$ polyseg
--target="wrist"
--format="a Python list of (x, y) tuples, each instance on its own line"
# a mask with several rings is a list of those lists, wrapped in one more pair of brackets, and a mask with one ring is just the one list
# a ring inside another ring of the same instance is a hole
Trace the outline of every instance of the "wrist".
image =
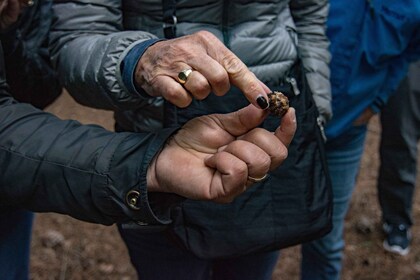
[(139, 58), (137, 62), (133, 76), (134, 83), (136, 88), (146, 93), (151, 96), (147, 90), (149, 88), (150, 82), (152, 79), (151, 73), (153, 73), (153, 68), (155, 67), (156, 63), (153, 58), (154, 49), (158, 46), (155, 44), (159, 42), (157, 41), (147, 47)]
[(127, 54), (124, 58), (122, 64), (121, 62), (121, 67), (122, 79), (125, 86), (130, 92), (139, 95), (144, 98), (150, 98), (150, 95), (147, 94), (139, 84), (137, 80), (137, 70), (139, 62), (146, 50), (161, 39), (148, 39), (150, 40), (143, 41), (135, 45)]
[(153, 159), (147, 169), (146, 179), (147, 189), (148, 192), (162, 192), (162, 191), (159, 187), (159, 185), (157, 181), (156, 170), (157, 159), (159, 155), (159, 152)]

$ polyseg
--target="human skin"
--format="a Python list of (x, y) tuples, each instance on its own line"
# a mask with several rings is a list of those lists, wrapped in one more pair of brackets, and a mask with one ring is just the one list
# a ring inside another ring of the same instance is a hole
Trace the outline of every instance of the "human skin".
[(362, 113), (353, 123), (354, 126), (367, 125), (369, 121), (375, 114), (372, 110), (373, 109), (367, 108)]
[[(148, 48), (142, 56), (136, 67), (135, 80), (136, 84), (152, 96), (160, 96), (175, 105), (182, 108), (186, 107), (191, 103), (193, 98), (200, 100), (204, 99), (212, 92), (218, 96), (225, 95), (233, 84), (241, 90), (248, 101), (259, 108), (266, 109), (268, 105), (267, 95), (270, 91), (246, 66), (237, 56), (233, 53), (216, 37), (211, 33), (203, 30), (193, 34), (169, 40), (159, 41)], [(185, 84), (180, 84), (177, 79), (178, 73), (186, 69), (193, 69)], [(263, 106), (256, 101), (259, 97), (264, 99)]]
[[(238, 111), (228, 114), (215, 114), (203, 116), (189, 121), (168, 141), (161, 151), (153, 160), (147, 172), (148, 191), (169, 192), (193, 199), (212, 200), (219, 202), (230, 202), (238, 195), (245, 191), (253, 183), (247, 177), (261, 178), (269, 171), (279, 166), (287, 156), (287, 147), (291, 141), (296, 129), (296, 117), (293, 109), (282, 118), (281, 124), (274, 133), (257, 127), (269, 113), (251, 105)], [(207, 76), (215, 93), (222, 95), (229, 89), (230, 85), (226, 79), (231, 79), (232, 83), (244, 89), (248, 85), (259, 91), (246, 91), (248, 95), (270, 92), (246, 67), (239, 59), (226, 49), (224, 57), (212, 62), (215, 71), (221, 72), (221, 76), (215, 75), (210, 71)], [(0, 0), (0, 25), (2, 29), (7, 28), (17, 20), (22, 8), (27, 6), (27, 1), (13, 0)], [(155, 64), (147, 64), (157, 76), (157, 85), (169, 83), (169, 87), (180, 84), (172, 79), (168, 81), (160, 71), (168, 74), (167, 68), (162, 67), (162, 60), (158, 59)], [(183, 100), (182, 94), (185, 93), (191, 102), (191, 96), (185, 90), (190, 87), (189, 81), (190, 77), (181, 92), (181, 98), (177, 97), (179, 93), (171, 93), (165, 97), (172, 101)], [(202, 36), (218, 41), (214, 36), (207, 32), (199, 34), (188, 36), (198, 40), (203, 40)], [(199, 72), (193, 71), (194, 77), (200, 79)], [(198, 48), (202, 50), (203, 45), (198, 43)], [(162, 89), (150, 87), (152, 91)], [(210, 55), (207, 59), (210, 61), (214, 58)], [(217, 61), (222, 61), (222, 68)], [(182, 44), (190, 42), (182, 40)], [(213, 49), (213, 57), (217, 55)], [(205, 98), (199, 94), (198, 98)], [(193, 85), (191, 89), (195, 92)]]
[[(171, 40), (159, 41), (148, 48), (141, 57), (136, 67), (135, 82), (151, 96), (155, 97), (160, 96), (178, 107), (187, 107), (194, 99), (203, 100), (212, 92), (218, 96), (226, 94), (232, 85), (239, 88), (252, 105), (231, 114), (216, 114), (204, 116), (191, 121), (172, 138), (151, 165), (148, 174), (148, 191), (174, 192), (188, 198), (200, 200), (211, 200), (224, 203), (230, 202), (238, 195), (244, 192), (253, 183), (247, 177), (262, 178), (271, 170), (279, 166), (287, 156), (287, 147), (293, 137), (296, 127), (295, 113), (292, 108), (282, 119), (282, 123), (274, 134), (261, 128), (256, 128), (267, 116), (269, 110), (260, 110), (269, 107), (267, 94), (272, 91), (256, 77), (237, 56), (227, 49), (219, 39), (209, 32), (202, 31)], [(185, 83), (181, 84), (177, 79), (178, 73), (185, 69), (193, 69)]]
[(16, 22), (22, 9), (28, 6), (29, 5), (28, 0), (0, 0), (0, 30), (3, 30), (9, 27), (15, 22)]
[(294, 108), (290, 108), (274, 133), (256, 127), (266, 118), (268, 112), (249, 105), (241, 110), (227, 114), (215, 114), (202, 116), (189, 121), (169, 140), (159, 155), (154, 158), (147, 172), (147, 183), (149, 191), (172, 192), (191, 199), (204, 200), (212, 200), (216, 202), (225, 203), (231, 202), (236, 196), (244, 192), (253, 182), (249, 180), (248, 176), (261, 178), (271, 170), (276, 168), (287, 158), (287, 148), (293, 138), (296, 128), (296, 120)]

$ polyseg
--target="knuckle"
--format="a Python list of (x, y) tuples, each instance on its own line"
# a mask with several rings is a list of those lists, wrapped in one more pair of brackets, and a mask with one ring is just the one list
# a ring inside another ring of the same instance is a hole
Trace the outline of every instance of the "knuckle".
[(253, 157), (253, 161), (251, 162), (252, 166), (257, 167), (259, 168), (257, 169), (265, 172), (268, 171), (271, 165), (271, 160), (272, 162), (271, 156), (264, 152), (257, 152), (259, 153), (254, 153)]
[(211, 32), (204, 30), (200, 30), (202, 31), (199, 31), (193, 34), (195, 36), (196, 36), (202, 40), (206, 41), (210, 40), (214, 40), (212, 39), (216, 38), (215, 35), (214, 36)]
[(227, 91), (229, 88), (229, 77), (226, 71), (223, 70), (225, 69), (220, 69), (219, 71), (215, 71), (213, 74), (212, 80), (212, 84), (215, 89), (215, 90), (222, 91)]
[(165, 94), (164, 93), (165, 99), (167, 99), (168, 101), (177, 100), (179, 97), (179, 90), (178, 90), (175, 88), (173, 88), (169, 87), (168, 89), (167, 87)]
[(196, 98), (200, 100), (206, 98), (209, 94), (211, 90), (210, 89), (209, 85), (204, 83), (200, 83), (202, 84), (198, 84), (195, 89), (194, 92), (196, 96)]
[(263, 168), (266, 173), (270, 168), (271, 164), (271, 158), (268, 154), (264, 154), (264, 158), (262, 160), (261, 165)]
[(279, 145), (279, 147), (276, 153), (272, 158), (272, 163), (271, 161), (272, 167), (276, 167), (282, 163), (288, 156), (288, 149), (283, 145)]
[(192, 101), (191, 97), (188, 96), (188, 94), (186, 95), (179, 91), (178, 89), (174, 88), (168, 88), (163, 96), (166, 100), (179, 107), (184, 108), (188, 106)]
[(247, 176), (248, 172), (248, 166), (245, 164), (238, 165), (240, 164), (236, 165), (235, 165), (232, 172), (234, 174), (239, 178)]
[(235, 76), (241, 74), (244, 70), (244, 66), (241, 60), (231, 53), (230, 53), (223, 57), (222, 62), (223, 65), (227, 72), (231, 75)]

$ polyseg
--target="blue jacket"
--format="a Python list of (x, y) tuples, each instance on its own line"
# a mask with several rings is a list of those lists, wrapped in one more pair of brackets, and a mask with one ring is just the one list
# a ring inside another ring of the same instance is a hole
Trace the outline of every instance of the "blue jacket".
[(333, 139), (343, 134), (351, 127), (353, 122), (366, 108), (370, 107), (377, 113), (386, 102), (388, 98), (396, 89), (399, 83), (406, 74), (409, 63), (420, 57), (420, 0), (403, 0), (399, 1), (387, 0), (356, 0), (352, 1), (336, 0), (331, 0), (327, 34), (331, 41), (330, 50), (332, 55), (331, 68), (331, 73), (333, 117), (326, 127), (326, 134), (329, 139)]

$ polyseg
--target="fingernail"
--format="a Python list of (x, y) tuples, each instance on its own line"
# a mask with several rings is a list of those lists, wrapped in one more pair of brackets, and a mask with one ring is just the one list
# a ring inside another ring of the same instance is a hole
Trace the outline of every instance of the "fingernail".
[(257, 100), (256, 98), (257, 103), (261, 109), (267, 109), (269, 105), (267, 101), (264, 96), (261, 95), (257, 97)]

